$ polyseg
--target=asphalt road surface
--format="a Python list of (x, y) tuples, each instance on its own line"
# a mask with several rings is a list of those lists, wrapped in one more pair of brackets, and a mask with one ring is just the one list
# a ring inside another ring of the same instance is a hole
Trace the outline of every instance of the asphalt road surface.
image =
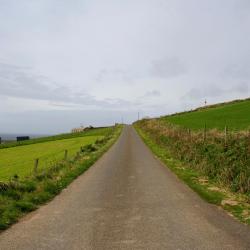
[(155, 158), (136, 133), (132, 127), (127, 126), (116, 144), (93, 166), (75, 181), (51, 202), (29, 215), (0, 235), (0, 249), (16, 249), (20, 250), (39, 249), (66, 250), (75, 249), (98, 249), (102, 250), (123, 249), (144, 249), (148, 250), (167, 249), (221, 249), (232, 250), (250, 249), (250, 228), (237, 221), (218, 208), (203, 201)]

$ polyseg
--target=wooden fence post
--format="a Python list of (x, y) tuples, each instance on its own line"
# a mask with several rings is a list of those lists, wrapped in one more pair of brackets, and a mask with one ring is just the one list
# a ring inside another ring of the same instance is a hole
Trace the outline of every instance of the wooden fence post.
[(227, 139), (228, 135), (228, 128), (229, 127), (225, 126), (224, 133), (224, 138), (225, 146), (227, 145), (228, 137)]
[(39, 159), (37, 159), (39, 158), (35, 159), (34, 166), (34, 173), (36, 174), (38, 169)]
[(77, 152), (76, 157), (76, 159), (78, 159), (80, 155), (80, 152)]
[(191, 129), (189, 127), (187, 131), (189, 140), (191, 140)]
[(68, 154), (68, 150), (65, 150), (64, 156), (64, 160), (67, 160)]
[(207, 131), (206, 124), (205, 122), (203, 134), (203, 139), (205, 143), (207, 136)]

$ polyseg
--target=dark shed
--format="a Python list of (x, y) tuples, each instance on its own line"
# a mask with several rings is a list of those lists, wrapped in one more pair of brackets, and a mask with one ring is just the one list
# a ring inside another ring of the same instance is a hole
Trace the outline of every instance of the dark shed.
[(28, 140), (31, 138), (28, 136), (20, 136), (16, 138), (18, 142), (19, 141), (23, 141)]

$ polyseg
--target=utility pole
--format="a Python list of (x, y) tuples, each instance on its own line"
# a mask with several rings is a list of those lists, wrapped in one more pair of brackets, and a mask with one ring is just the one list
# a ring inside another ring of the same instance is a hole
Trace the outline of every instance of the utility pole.
[(140, 119), (140, 112), (138, 112), (138, 122)]
[(207, 105), (207, 100), (205, 98), (205, 103), (204, 101), (205, 104), (205, 108)]

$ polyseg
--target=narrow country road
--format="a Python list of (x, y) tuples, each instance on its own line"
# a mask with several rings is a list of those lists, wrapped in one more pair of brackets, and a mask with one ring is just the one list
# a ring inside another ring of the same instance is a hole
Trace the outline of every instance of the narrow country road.
[(117, 143), (100, 160), (59, 195), (53, 201), (27, 216), (18, 223), (0, 235), (0, 250), (15, 249), (19, 250), (40, 249), (62, 250), (81, 249), (87, 250), (92, 249), (108, 250), (115, 249), (129, 249), (133, 250), (140, 249), (152, 250), (163, 249), (200, 249), (221, 249), (231, 250), (250, 249), (250, 227), (241, 224), (216, 207), (203, 201), (155, 158), (136, 133), (132, 127), (126, 126)]

